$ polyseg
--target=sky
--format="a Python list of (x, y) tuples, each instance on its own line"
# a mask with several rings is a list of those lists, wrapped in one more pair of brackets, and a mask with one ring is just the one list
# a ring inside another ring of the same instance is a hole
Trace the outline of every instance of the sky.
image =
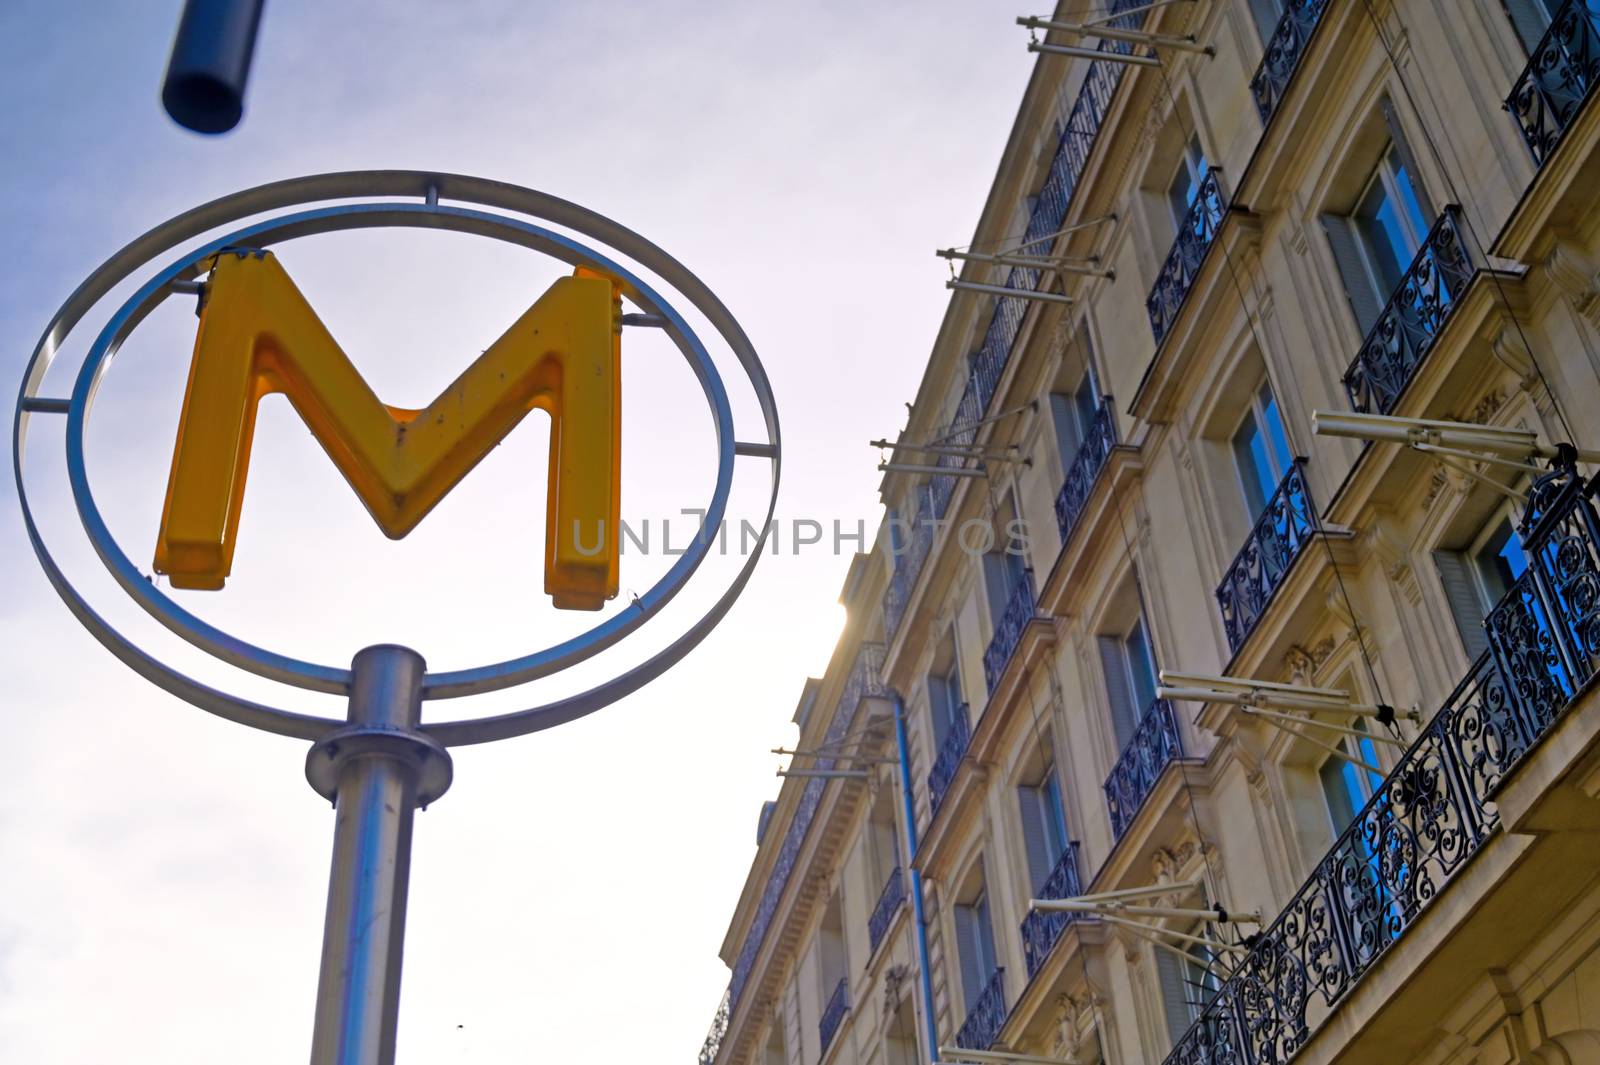
[[(661, 680), (587, 719), (526, 738), (456, 751), (453, 789), (417, 818), (399, 1035), (400, 1063), (687, 1062), (699, 1049), (729, 973), (716, 955), (754, 852), (756, 826), (805, 677), (822, 671), (843, 619), (836, 601), (854, 543), (795, 547), (793, 521), (877, 525), (875, 438), (899, 430), (947, 301), (935, 248), (969, 240), (1031, 65), (1011, 7), (970, 3), (396, 3), (269, 2), (240, 127), (219, 138), (179, 130), (157, 99), (178, 3), (0, 3), (0, 248), (0, 378), (15, 383), (49, 316), (81, 280), (123, 243), (190, 206), (259, 182), (338, 169), (411, 168), (477, 174), (579, 201), (648, 237), (697, 273), (742, 322), (772, 379), (784, 432), (780, 541), (722, 627)], [(333, 817), (302, 776), (306, 745), (225, 723), (156, 690), (115, 661), (69, 615), (36, 567), (7, 477), (0, 500), (0, 1059), (34, 1063), (276, 1063), (304, 1059), (309, 1043)], [(552, 644), (595, 619), (552, 610), (540, 589), (546, 423), (533, 414), (404, 541), (385, 541), (283, 400), (264, 401), (233, 574), (223, 593), (176, 593), (203, 618), (274, 648), (338, 666), (368, 642), (404, 641), (443, 669)], [(385, 402), (422, 407), (563, 271), (540, 256), (455, 235), (380, 232), (314, 237), (278, 248), (279, 259)], [(139, 329), (107, 376), (86, 446), (95, 496), (123, 550), (148, 567), (193, 337), (192, 305), (172, 299)], [(662, 336), (631, 329), (624, 338), (624, 520), (651, 526), (654, 550), (622, 558), (623, 593), (646, 588), (666, 567), (662, 522), (680, 544), (711, 484), (712, 435), (698, 386)], [(287, 708), (340, 717), (339, 701), (240, 677), (181, 644), (125, 601), (84, 545), (64, 482), (60, 425), (36, 418), (26, 461), (31, 497), (52, 545), (94, 603), (154, 652), (207, 682)], [(428, 719), (530, 706), (607, 676), (662, 643), (654, 621), (616, 658), (471, 707), (429, 703)], [(661, 625), (685, 624), (740, 563), (713, 557)], [(759, 518), (765, 477), (740, 475), (733, 513)], [(75, 333), (46, 391), (65, 395), (88, 336)], [(740, 435), (758, 439), (749, 390), (729, 378)]]

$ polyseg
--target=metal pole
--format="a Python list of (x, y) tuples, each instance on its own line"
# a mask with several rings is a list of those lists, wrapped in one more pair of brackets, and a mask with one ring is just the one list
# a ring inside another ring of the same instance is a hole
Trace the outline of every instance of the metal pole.
[(174, 121), (196, 132), (214, 134), (229, 131), (239, 122), (264, 0), (188, 0), (181, 17), (162, 90), (163, 105)]
[(393, 1065), (414, 810), (442, 794), (450, 779), (450, 760), (444, 749), (418, 732), (425, 664), (420, 654), (403, 647), (381, 644), (361, 651), (354, 657), (348, 714), (350, 726), (315, 744), (307, 759), (307, 776), (313, 787), (336, 804), (336, 823), (311, 1055), (311, 1065)]
[(919, 871), (914, 866), (918, 845), (908, 740), (903, 700), (898, 691), (891, 690), (906, 830), (904, 834), (906, 849), (905, 867), (910, 877), (920, 974), (920, 984), (927, 1043), (927, 1060), (932, 1065), (937, 1061), (939, 1050), (929, 956), (926, 915), (924, 909), (922, 883)]

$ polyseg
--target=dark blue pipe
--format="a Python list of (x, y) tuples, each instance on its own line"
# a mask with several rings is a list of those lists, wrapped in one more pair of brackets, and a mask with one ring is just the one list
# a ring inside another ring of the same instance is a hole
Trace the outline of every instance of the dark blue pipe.
[(920, 874), (914, 866), (918, 845), (908, 743), (902, 698), (898, 692), (890, 690), (892, 695), (906, 829), (907, 859), (916, 928), (927, 1043), (928, 1063), (932, 1065), (938, 1058), (938, 1040), (935, 1020), (925, 914)]
[(251, 63), (264, 0), (187, 0), (180, 21), (162, 89), (163, 106), (176, 122), (193, 131), (210, 134), (223, 133), (235, 127), (242, 116), (244, 94)]

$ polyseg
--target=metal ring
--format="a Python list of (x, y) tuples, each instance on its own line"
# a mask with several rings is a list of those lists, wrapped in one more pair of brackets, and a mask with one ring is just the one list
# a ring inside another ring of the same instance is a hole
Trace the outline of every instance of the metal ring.
[[(370, 203), (315, 210), (251, 226), (183, 258), (141, 289), (108, 323), (81, 368), (68, 413), (68, 466), (86, 532), (118, 583), (168, 628), (220, 658), (264, 676), (314, 690), (343, 693), (349, 671), (278, 656), (228, 636), (196, 618), (147, 583), (117, 545), (93, 504), (82, 459), (82, 427), (104, 368), (123, 338), (168, 294), (172, 281), (196, 276), (195, 264), (229, 243), (266, 243), (333, 229), (397, 225), (448, 229), (495, 236), (618, 276), (631, 300), (661, 317), (705, 389), (717, 425), (719, 452), (718, 484), (705, 520), (718, 524), (724, 514), (735, 452), (731, 411), (714, 364), (682, 317), (625, 268), (563, 236), (519, 220), (437, 204), (437, 195), (539, 215), (602, 241), (660, 275), (712, 323), (738, 359), (757, 395), (767, 429), (772, 488), (766, 520), (754, 551), (710, 610), (665, 649), (622, 675), (572, 698), (508, 715), (422, 726), (437, 739), (448, 744), (479, 742), (534, 731), (590, 712), (642, 686), (680, 659), (714, 627), (746, 585), (770, 532), (781, 465), (779, 429), (770, 385), (749, 340), (719, 300), (675, 260), (637, 235), (583, 208), (526, 189), (475, 178), (414, 172), (377, 171), (314, 176), (266, 185), (211, 202), (151, 231), (108, 260), (63, 305), (33, 353), (21, 388), (14, 423), (14, 474), (31, 544), (55, 590), (96, 638), (147, 679), (205, 710), (265, 730), (314, 740), (344, 723), (252, 703), (206, 687), (160, 663), (113, 629), (71, 586), (43, 543), (28, 503), (21, 473), (29, 406), (63, 338), (104, 294), (150, 259), (188, 239), (250, 214), (309, 201), (377, 194), (427, 197), (426, 204)], [(642, 598), (586, 633), (534, 654), (481, 667), (430, 675), (424, 683), (424, 698), (451, 698), (513, 687), (560, 670), (610, 647), (653, 615), (688, 581), (709, 548), (703, 536)]]

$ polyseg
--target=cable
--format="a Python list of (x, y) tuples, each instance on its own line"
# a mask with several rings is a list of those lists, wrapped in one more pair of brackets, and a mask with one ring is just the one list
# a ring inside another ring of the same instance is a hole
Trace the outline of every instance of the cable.
[[(1308, 511), (1311, 518), (1315, 537), (1321, 540), (1352, 626), (1358, 649), (1378, 703), (1383, 704), (1386, 700), (1367, 647), (1364, 635), (1366, 628), (1358, 618), (1340, 567), (1325, 531), (1320, 512), (1308, 499)], [(1257, 330), (1255, 318), (1245, 297), (1243, 286), (1231, 255), (1219, 232), (1213, 239), (1212, 244), (1219, 247), (1231, 284), (1244, 316), (1253, 342), (1264, 359), (1267, 348)], [(1195, 129), (1186, 123), (1164, 63), (1157, 67), (1174, 116), (1183, 130), (1185, 143), (1192, 142), (1196, 133)]]
[[(1487, 249), (1469, 215), (1463, 210), (1462, 219), (1500, 301), (1502, 311), (1512, 323), (1547, 394), (1569, 442), (1578, 445), (1578, 440), (1559, 399), (1543, 369), (1512, 305), (1497, 271), (1489, 268)], [(1372, 7), (1371, 0), (1362, 0), (1370, 22), (1411, 110), (1416, 116), (1431, 155), (1449, 190), (1452, 201), (1459, 204), (1464, 202), (1448, 167), (1444, 163), (1443, 156), (1418, 107), (1416, 98), (1402, 72), (1392, 47)], [(1434, 114), (1441, 113), (1430, 91), (1429, 98)], [(1394, 13), (1396, 21), (1401, 21), (1397, 7)]]

